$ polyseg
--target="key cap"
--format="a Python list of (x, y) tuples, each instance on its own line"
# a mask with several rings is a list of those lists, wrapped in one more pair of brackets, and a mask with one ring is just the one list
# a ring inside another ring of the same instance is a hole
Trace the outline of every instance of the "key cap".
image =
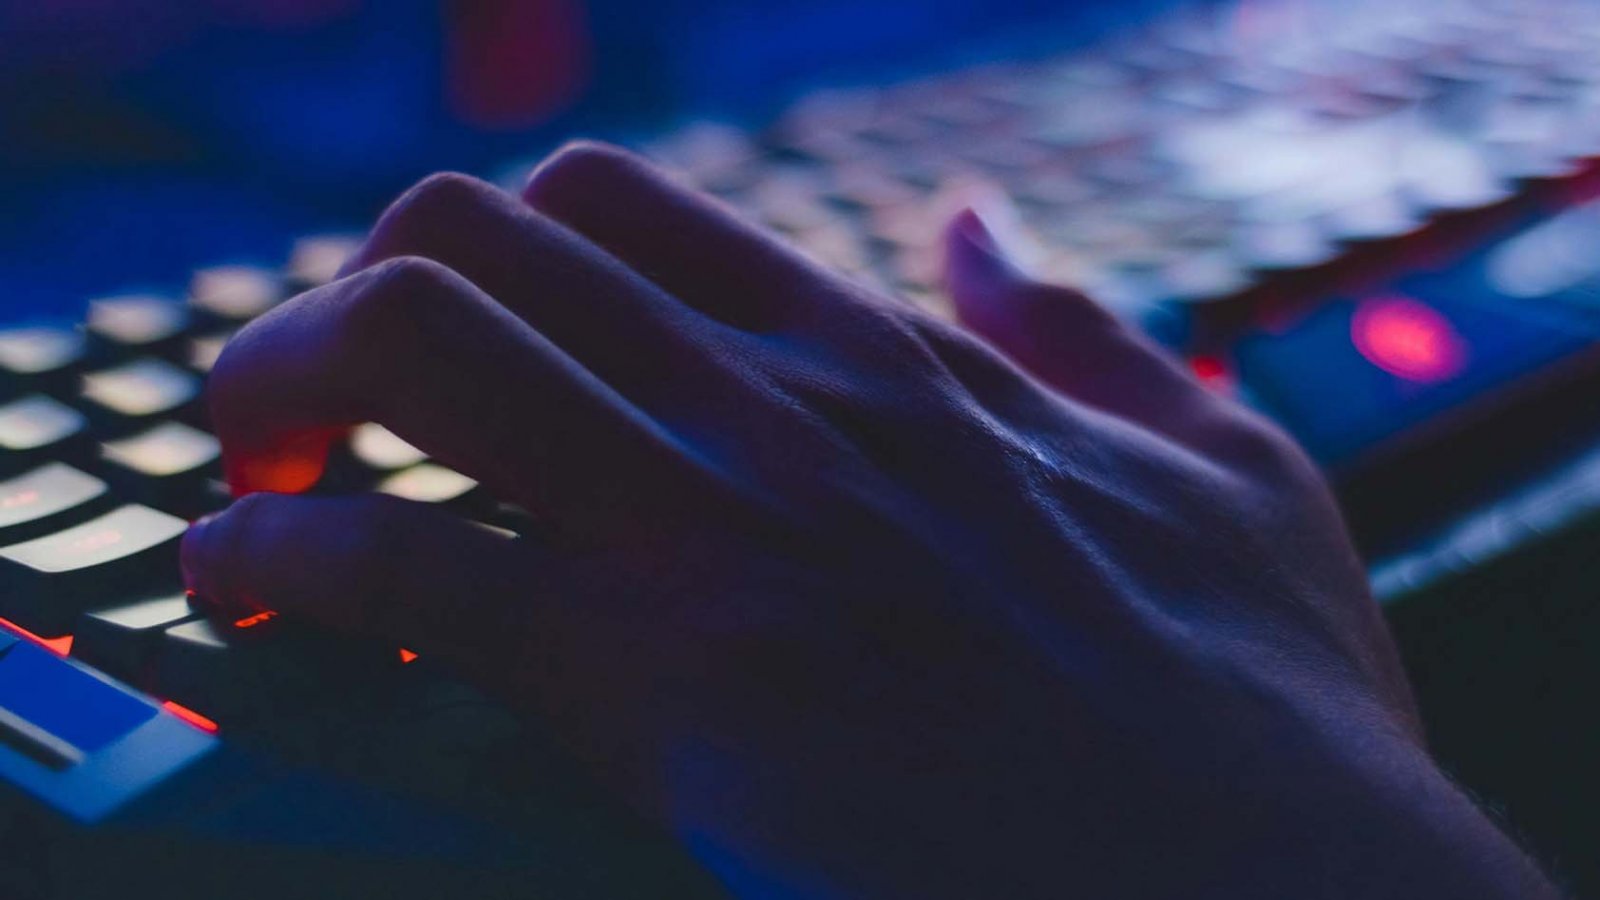
[(286, 278), (294, 290), (304, 290), (331, 282), (345, 261), (359, 249), (362, 241), (359, 237), (348, 235), (315, 235), (301, 238), (295, 241), (285, 272)]
[(77, 411), (43, 395), (33, 394), (0, 406), (0, 473), (9, 474), (26, 470), (54, 459), (78, 462), (89, 457), (90, 441), (87, 434), (85, 417)]
[(195, 402), (200, 391), (200, 381), (197, 376), (163, 360), (151, 358), (140, 358), (115, 367), (87, 374), (83, 378), (82, 396), (89, 401), (85, 411), (94, 418), (96, 426), (115, 432), (124, 432), (150, 422), (156, 417), (190, 417), (198, 412)]
[(189, 323), (189, 314), (184, 305), (169, 299), (152, 295), (136, 294), (111, 297), (91, 301), (86, 326), (101, 348), (115, 357), (136, 354), (168, 355), (181, 351), (182, 333)]
[(1338, 247), (1326, 238), (1315, 222), (1303, 220), (1271, 223), (1243, 223), (1236, 229), (1231, 247), (1237, 254), (1241, 262), (1253, 268), (1265, 270), (1289, 269), (1316, 266), (1332, 259), (1340, 253)]
[(379, 492), (419, 502), (441, 504), (454, 504), (468, 499), (478, 487), (478, 483), (473, 479), (447, 468), (430, 463), (423, 463), (388, 476), (377, 486)]
[(1340, 208), (1327, 217), (1325, 225), (1330, 235), (1349, 241), (1376, 240), (1397, 237), (1418, 230), (1424, 223), (1420, 210), (1397, 192), (1391, 192), (1354, 202)]
[(257, 317), (277, 304), (283, 297), (283, 285), (275, 274), (259, 267), (239, 265), (221, 265), (197, 270), (191, 280), (188, 304), (204, 317), (214, 322), (239, 323)]
[(299, 712), (302, 707), (338, 696), (399, 667), (396, 651), (292, 623), (284, 623), (269, 612), (228, 623), (204, 618), (166, 628), (157, 646), (147, 689), (218, 719), (228, 728), (260, 721), (270, 722)]
[(422, 451), (406, 442), (384, 427), (375, 423), (364, 423), (353, 430), (350, 439), (350, 450), (355, 458), (371, 468), (383, 471), (394, 471), (423, 461), (426, 457)]
[[(9, 733), (0, 738), (17, 749), (17, 738), (32, 739), (34, 749), (51, 750), (57, 760), (39, 759), (52, 768), (65, 768), (118, 740), (157, 714), (154, 704), (112, 686), (44, 649), (25, 642), (17, 642), (0, 655), (0, 710), (4, 710)], [(18, 723), (26, 723), (31, 729), (18, 729)], [(52, 741), (39, 741), (40, 736), (48, 736)]]
[(62, 520), (83, 516), (91, 510), (96, 510), (107, 497), (107, 487), (103, 481), (63, 463), (48, 463), (40, 467), (0, 483), (0, 534), (6, 542), (25, 540), (57, 530), (67, 524)]
[(181, 592), (85, 613), (79, 617), (73, 629), (74, 637), (72, 655), (132, 685), (144, 687), (151, 683), (150, 665), (166, 630), (175, 625), (200, 618), (200, 614), (191, 605), (187, 596)]
[(233, 335), (229, 333), (204, 335), (190, 339), (187, 361), (191, 369), (204, 374), (209, 374), (220, 356), (227, 342)]
[(87, 343), (82, 332), (74, 328), (37, 326), (0, 330), (0, 390), (4, 390), (7, 396), (36, 391), (69, 391), (76, 383), (76, 366), (84, 359)]
[(426, 460), (426, 455), (377, 423), (364, 423), (353, 428), (347, 441), (332, 448), (318, 486), (322, 493), (347, 493), (373, 490), (389, 474)]
[(128, 595), (132, 591), (175, 583), (178, 577), (177, 557), (179, 540), (187, 526), (185, 520), (139, 505), (126, 505), (73, 528), (35, 539), (0, 547), (0, 615), (46, 637), (63, 636), (81, 612), (105, 604), (108, 598)]
[(163, 422), (129, 437), (104, 443), (100, 450), (107, 463), (106, 474), (121, 492), (144, 503), (185, 516), (197, 516), (226, 504), (226, 498), (214, 495), (209, 484), (219, 467), (220, 445), (214, 436), (179, 422)]

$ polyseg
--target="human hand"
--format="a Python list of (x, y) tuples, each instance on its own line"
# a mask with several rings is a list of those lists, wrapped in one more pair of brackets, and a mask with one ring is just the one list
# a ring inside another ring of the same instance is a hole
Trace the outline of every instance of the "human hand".
[[(445, 662), (544, 721), (624, 799), (670, 829), (739, 894), (784, 897), (1531, 896), (1541, 876), (1430, 762), (1395, 652), (1321, 477), (1274, 427), (1210, 391), (1080, 295), (1027, 279), (972, 212), (949, 231), (949, 282), (962, 321), (999, 348), (831, 273), (620, 151), (580, 145), (549, 160), (519, 199), (463, 176), (432, 177), (389, 208), (345, 278), (297, 298), (252, 324), (228, 345), (210, 380), (212, 415), (240, 501), (187, 536), (183, 562), (192, 589), (228, 606), (263, 607), (398, 643)], [(340, 426), (372, 419), (536, 515), (538, 530), (511, 541), (430, 508), (387, 498), (247, 493), (308, 488)]]

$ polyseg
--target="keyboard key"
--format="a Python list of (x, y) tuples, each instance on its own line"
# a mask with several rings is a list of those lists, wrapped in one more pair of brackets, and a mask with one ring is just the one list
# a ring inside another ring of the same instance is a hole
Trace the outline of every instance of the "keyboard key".
[(1241, 262), (1253, 268), (1268, 270), (1310, 267), (1329, 261), (1339, 254), (1337, 246), (1326, 238), (1320, 228), (1313, 222), (1300, 220), (1274, 223), (1242, 223), (1235, 234), (1232, 248), (1238, 255)]
[(1416, 230), (1424, 224), (1420, 210), (1397, 193), (1386, 193), (1349, 204), (1338, 209), (1327, 217), (1326, 226), (1331, 236), (1350, 241), (1376, 240), (1400, 236)]
[(80, 749), (0, 707), (0, 744), (8, 747), (51, 770), (64, 770), (82, 762), (84, 755)]
[(131, 436), (102, 444), (102, 457), (108, 462), (107, 475), (122, 492), (141, 502), (187, 516), (195, 516), (226, 504), (226, 496), (216, 496), (209, 487), (220, 458), (220, 444), (214, 436), (179, 422), (164, 422)]
[(286, 277), (294, 288), (303, 290), (333, 281), (346, 260), (360, 248), (362, 242), (359, 237), (347, 235), (320, 235), (300, 238), (295, 242), (286, 269)]
[(72, 328), (39, 326), (0, 330), (0, 388), (13, 393), (43, 390), (69, 390), (75, 382), (74, 367), (84, 359), (86, 340), (82, 332)]
[(1235, 254), (1224, 251), (1197, 252), (1167, 266), (1160, 273), (1161, 288), (1167, 296), (1174, 299), (1199, 302), (1215, 299), (1242, 290), (1250, 285), (1252, 281)]
[(227, 342), (232, 337), (231, 333), (198, 336), (190, 340), (187, 358), (188, 366), (201, 374), (209, 374), (220, 356)]
[(392, 471), (405, 468), (423, 461), (426, 457), (422, 451), (401, 439), (386, 428), (376, 423), (364, 423), (353, 430), (350, 439), (350, 449), (355, 458), (371, 468), (383, 471)]
[(102, 346), (116, 353), (169, 353), (177, 349), (183, 331), (189, 323), (189, 314), (184, 305), (175, 301), (151, 295), (126, 295), (91, 301), (87, 324), (89, 332), (99, 340)]
[(160, 359), (141, 358), (116, 367), (88, 374), (83, 377), (82, 396), (91, 402), (89, 413), (97, 418), (97, 423), (109, 427), (134, 427), (156, 416), (182, 415), (198, 396), (201, 380), (195, 375)]
[(77, 411), (43, 395), (34, 394), (0, 406), (0, 470), (9, 473), (28, 469), (53, 459), (80, 460), (85, 458), (89, 443), (85, 417)]
[(274, 273), (258, 267), (238, 265), (223, 265), (196, 270), (190, 285), (189, 302), (194, 309), (217, 321), (240, 322), (255, 318), (274, 306), (282, 299), (284, 291), (281, 281)]
[(178, 577), (177, 556), (179, 540), (188, 524), (182, 519), (143, 506), (127, 505), (80, 525), (43, 537), (0, 548), (0, 615), (48, 638), (65, 634), (82, 611), (104, 605), (107, 600), (146, 587), (153, 588), (175, 583)]
[(175, 625), (200, 618), (185, 594), (181, 592), (85, 613), (75, 623), (72, 655), (130, 684), (143, 687), (150, 683), (150, 665), (166, 630)]
[(445, 467), (429, 463), (422, 463), (394, 474), (384, 479), (377, 488), (380, 492), (418, 502), (444, 504), (457, 502), (469, 497), (479, 485), (475, 480)]
[[(47, 759), (38, 760), (54, 768), (64, 768), (114, 743), (157, 714), (155, 704), (114, 686), (42, 648), (20, 641), (0, 656), (0, 710), (4, 710), (11, 733), (0, 738), (15, 748), (19, 730), (37, 742), (40, 736), (51, 737), (54, 751), (62, 757), (55, 766)], [(19, 722), (31, 726), (32, 734), (17, 728)]]
[(61, 520), (66, 515), (81, 515), (107, 497), (107, 485), (100, 480), (63, 463), (48, 463), (38, 468), (0, 483), (0, 535), (8, 542), (28, 539), (53, 530), (64, 524)]

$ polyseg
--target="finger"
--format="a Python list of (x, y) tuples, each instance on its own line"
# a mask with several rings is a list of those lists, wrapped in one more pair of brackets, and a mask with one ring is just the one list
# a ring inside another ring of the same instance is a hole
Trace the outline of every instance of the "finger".
[(579, 233), (644, 274), (668, 292), (724, 323), (760, 334), (816, 320), (849, 300), (838, 279), (777, 239), (745, 221), (719, 202), (677, 183), (643, 159), (608, 145), (584, 142), (568, 146), (544, 162), (531, 177), (522, 194), (529, 205)]
[(252, 323), (230, 342), (213, 371), (208, 387), (214, 427), (223, 447), (228, 478), (236, 492), (304, 490), (316, 479), (330, 429), (362, 421), (378, 421), (407, 441), (537, 513), (561, 513), (563, 523), (603, 523), (615, 512), (646, 508), (651, 499), (668, 499), (670, 486), (690, 484), (683, 454), (657, 425), (528, 326), (461, 277), (435, 262), (408, 257), (392, 260), (303, 295)]
[(392, 258), (411, 256), (430, 258), (455, 271), (523, 319), (574, 359), (627, 396), (644, 403), (684, 371), (702, 366), (717, 338), (716, 324), (668, 296), (662, 289), (588, 241), (490, 184), (460, 174), (442, 173), (424, 180), (396, 200), (382, 215), (364, 245), (346, 265), (351, 273)]
[(1194, 413), (1211, 408), (1215, 399), (1168, 355), (1077, 291), (1035, 281), (1006, 252), (1000, 239), (979, 214), (969, 208), (957, 215), (946, 232), (946, 282), (960, 322), (989, 341), (1040, 380), (1081, 403), (1132, 420), (1168, 434), (1187, 430)]
[(431, 507), (380, 495), (305, 497), (260, 493), (245, 497), (226, 510), (196, 522), (182, 540), (182, 566), (187, 588), (209, 604), (240, 611), (274, 610), (354, 634), (383, 638), (399, 646), (453, 660), (467, 660), (503, 649), (497, 642), (518, 631), (510, 626), (537, 579), (512, 538)]

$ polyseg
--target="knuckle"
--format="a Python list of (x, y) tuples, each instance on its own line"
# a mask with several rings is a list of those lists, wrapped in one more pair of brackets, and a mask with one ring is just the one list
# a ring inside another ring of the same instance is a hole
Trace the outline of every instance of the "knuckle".
[[(428, 257), (411, 255), (401, 255), (386, 260), (371, 269), (365, 289), (354, 292), (353, 296), (368, 297), (381, 294), (397, 303), (414, 302), (415, 298), (455, 293), (462, 279), (446, 265)], [(357, 305), (372, 300), (356, 301)]]
[(458, 172), (447, 171), (431, 174), (406, 191), (391, 207), (385, 218), (413, 215), (430, 216), (482, 203), (496, 192), (494, 187), (478, 179)]
[(544, 196), (568, 187), (580, 189), (587, 185), (638, 172), (645, 165), (640, 158), (616, 146), (594, 141), (581, 140), (569, 143), (554, 153), (541, 165), (530, 179), (525, 192), (530, 199)]
[(1320, 479), (1315, 466), (1297, 442), (1277, 425), (1244, 410), (1235, 412), (1238, 420), (1230, 426), (1225, 453), (1237, 468), (1248, 475), (1276, 482)]
[(368, 270), (366, 279), (354, 290), (349, 291), (336, 315), (333, 327), (341, 344), (349, 345), (381, 339), (403, 339), (415, 332), (418, 325), (432, 318), (442, 302), (460, 292), (461, 278), (440, 262), (420, 256), (398, 256), (384, 261)]

